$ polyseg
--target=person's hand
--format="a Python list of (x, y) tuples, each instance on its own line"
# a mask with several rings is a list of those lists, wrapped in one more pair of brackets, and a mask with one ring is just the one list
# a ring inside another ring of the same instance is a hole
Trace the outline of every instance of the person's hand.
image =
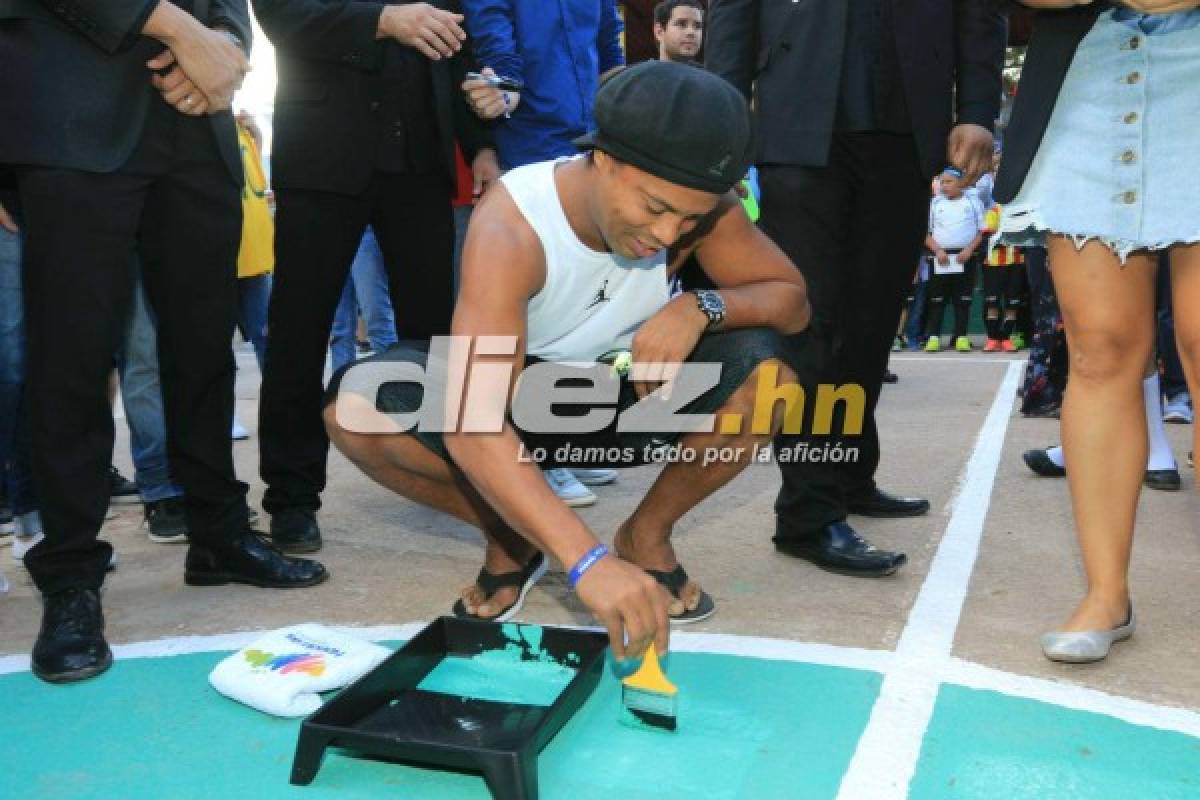
[(660, 655), (668, 651), (670, 625), (667, 595), (644, 570), (611, 554), (601, 558), (582, 577), (576, 585), (576, 592), (580, 599), (607, 630), (614, 657), (618, 662), (640, 657), (652, 641)]
[(11, 215), (1, 203), (0, 206), (0, 226), (11, 233), (15, 234), (18, 233), (18, 227), (15, 221)]
[(1117, 3), (1137, 12), (1151, 14), (1164, 14), (1190, 10), (1200, 7), (1200, 0), (1117, 0)]
[(935, 256), (937, 263), (944, 266), (949, 263), (949, 257), (945, 250), (940, 248), (935, 251)]
[(491, 148), (483, 148), (478, 151), (472, 162), (473, 188), (473, 199), (476, 203), (481, 197), (500, 177), (500, 169), (495, 150)]
[[(198, 116), (208, 113), (209, 107), (208, 99), (176, 63), (173, 53), (169, 50), (165, 50), (147, 63), (147, 67), (152, 70), (151, 83), (160, 92), (167, 103), (181, 113), (194, 116)], [(158, 71), (173, 66), (166, 75), (160, 75)]]
[(659, 384), (673, 380), (684, 362), (694, 349), (708, 326), (709, 319), (698, 307), (695, 293), (685, 292), (670, 302), (641, 326), (633, 338), (632, 351), (634, 366), (630, 376), (637, 396), (641, 399), (656, 390)]
[(380, 16), (377, 31), (377, 38), (391, 38), (406, 46), (412, 47), (433, 61), (451, 57), (460, 50), (467, 35), (461, 24), (464, 19), (463, 15), (439, 9), (426, 2), (400, 5), (387, 5)]
[(969, 261), (973, 254), (973, 249), (968, 248), (962, 250), (958, 255), (958, 260), (960, 264), (965, 264)]
[[(468, 104), (480, 119), (489, 120), (506, 114), (510, 115), (519, 105), (521, 96), (519, 92), (507, 91), (491, 86), (483, 80), (470, 79), (464, 81), (461, 86)], [(494, 76), (495, 73), (491, 67), (484, 67), (480, 74)]]
[(990, 131), (979, 125), (964, 123), (956, 126), (952, 129), (947, 141), (947, 162), (963, 171), (963, 186), (973, 186), (979, 178), (991, 165), (994, 149), (994, 140)]

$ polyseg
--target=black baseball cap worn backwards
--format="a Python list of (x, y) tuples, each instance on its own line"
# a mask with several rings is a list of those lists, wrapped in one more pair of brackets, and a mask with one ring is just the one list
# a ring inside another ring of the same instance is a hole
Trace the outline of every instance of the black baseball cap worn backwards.
[(595, 130), (573, 142), (580, 150), (599, 149), (654, 176), (685, 187), (718, 194), (726, 192), (744, 177), (752, 159), (753, 139), (750, 112), (745, 99), (729, 82), (696, 66), (660, 61), (648, 61), (625, 69), (609, 79), (598, 90), (594, 104)]

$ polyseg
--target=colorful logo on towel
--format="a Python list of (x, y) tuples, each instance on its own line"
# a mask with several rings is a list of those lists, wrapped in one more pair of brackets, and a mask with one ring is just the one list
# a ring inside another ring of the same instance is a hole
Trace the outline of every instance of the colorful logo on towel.
[(323, 654), (301, 653), (277, 655), (254, 649), (250, 649), (243, 654), (246, 660), (254, 669), (269, 669), (283, 674), (298, 673), (304, 673), (315, 677), (323, 674), (325, 670), (325, 659)]

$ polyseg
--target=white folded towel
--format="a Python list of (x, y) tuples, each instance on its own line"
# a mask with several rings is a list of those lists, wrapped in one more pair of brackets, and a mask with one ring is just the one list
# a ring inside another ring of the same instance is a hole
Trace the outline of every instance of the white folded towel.
[(303, 624), (269, 633), (220, 662), (209, 676), (210, 684), (222, 694), (266, 713), (287, 717), (305, 716), (319, 708), (323, 702), (317, 692), (333, 690), (349, 684), (375, 667), (392, 653), (387, 648), (342, 634), (318, 624)]

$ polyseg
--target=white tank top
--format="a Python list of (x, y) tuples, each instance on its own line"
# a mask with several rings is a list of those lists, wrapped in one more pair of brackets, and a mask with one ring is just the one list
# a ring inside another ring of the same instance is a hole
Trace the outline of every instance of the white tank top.
[(629, 349), (635, 330), (668, 302), (665, 249), (646, 259), (631, 260), (614, 253), (600, 253), (586, 246), (571, 228), (558, 195), (555, 179), (555, 166), (570, 158), (527, 165), (510, 171), (500, 178), (511, 197), (542, 243), (546, 272), (544, 287), (530, 300), (527, 315), (527, 355), (558, 362), (591, 362), (612, 349)]

